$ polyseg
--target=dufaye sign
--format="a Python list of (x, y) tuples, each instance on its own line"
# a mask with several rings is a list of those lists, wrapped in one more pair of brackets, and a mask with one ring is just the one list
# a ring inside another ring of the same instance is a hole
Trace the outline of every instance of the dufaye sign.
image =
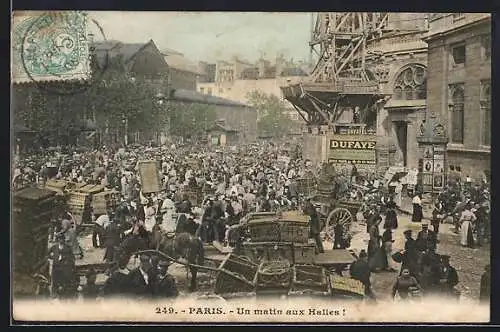
[(368, 164), (372, 165), (376, 163), (376, 135), (334, 135), (329, 137), (329, 154), (328, 159), (330, 163)]

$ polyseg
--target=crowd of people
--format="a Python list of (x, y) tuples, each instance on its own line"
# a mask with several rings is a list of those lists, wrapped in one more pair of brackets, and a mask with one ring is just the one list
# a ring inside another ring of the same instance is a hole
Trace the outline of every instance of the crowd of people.
[[(469, 181), (462, 187), (460, 180), (452, 179), (444, 189), (435, 198), (432, 214), (428, 219), (424, 216), (421, 193), (415, 193), (412, 200), (413, 208), (411, 219), (412, 223), (421, 225), (421, 229), (414, 239), (412, 229), (408, 229), (403, 232), (405, 239), (404, 250), (393, 252), (393, 233), (398, 227), (397, 205), (394, 201), (395, 193), (384, 195), (382, 191), (374, 194), (371, 203), (367, 205), (364, 215), (369, 236), (369, 240), (367, 250), (361, 250), (358, 261), (351, 265), (351, 275), (365, 284), (366, 295), (374, 299), (375, 295), (371, 289), (370, 275), (374, 272), (384, 271), (399, 272), (393, 288), (392, 296), (402, 299), (421, 298), (424, 293), (433, 295), (448, 296), (458, 298), (460, 294), (455, 288), (459, 281), (458, 274), (455, 268), (450, 265), (450, 255), (437, 254), (439, 228), (447, 218), (453, 218), (454, 232), (460, 235), (460, 246), (472, 248), (476, 245), (480, 246), (489, 239), (490, 211), (490, 201), (489, 190), (485, 182), (473, 184)], [(481, 282), (481, 302), (489, 297), (489, 286), (485, 283), (489, 280), (490, 266), (486, 266)], [(399, 271), (394, 267), (395, 263), (402, 263)], [(380, 237), (380, 225), (384, 231)], [(434, 230), (429, 230), (429, 222), (432, 226)]]
[[(76, 183), (99, 184), (117, 193), (119, 203), (101, 216), (89, 210), (88, 219), (94, 223), (92, 238), (93, 247), (106, 248), (103, 259), (110, 264), (107, 281), (102, 289), (95, 286), (96, 272), (91, 270), (87, 275), (83, 293), (93, 297), (132, 293), (136, 296), (176, 296), (178, 292), (175, 280), (168, 272), (169, 262), (144, 255), (140, 255), (140, 266), (131, 272), (127, 268), (128, 261), (120, 259), (119, 246), (129, 236), (147, 237), (155, 228), (165, 234), (176, 233), (181, 218), (188, 232), (207, 243), (235, 244), (228, 231), (250, 212), (266, 212), (287, 209), (300, 209), (310, 216), (310, 237), (316, 241), (318, 253), (324, 251), (323, 246), (321, 216), (310, 200), (300, 190), (299, 180), (307, 176), (320, 176), (321, 167), (300, 158), (297, 145), (290, 143), (278, 144), (268, 143), (222, 150), (200, 147), (143, 147), (123, 149), (103, 148), (97, 151), (53, 151), (16, 160), (15, 185), (42, 184), (51, 179), (60, 179)], [(471, 234), (477, 234), (475, 244), (480, 245), (488, 236), (489, 192), (480, 186), (466, 186), (457, 190), (457, 185), (450, 185), (438, 197), (431, 222), (433, 232), (424, 221), (417, 238), (413, 240), (411, 230), (405, 231), (406, 243), (403, 251), (394, 253), (394, 232), (398, 227), (398, 208), (401, 204), (401, 190), (391, 192), (376, 179), (363, 176), (353, 167), (350, 174), (339, 174), (335, 179), (335, 199), (360, 200), (369, 238), (368, 247), (359, 254), (359, 260), (351, 265), (351, 276), (364, 283), (367, 296), (373, 297), (369, 274), (381, 271), (399, 272), (394, 290), (402, 298), (407, 298), (412, 289), (450, 293), (458, 282), (458, 275), (449, 262), (449, 256), (436, 254), (439, 226), (448, 215), (453, 216), (463, 245), (472, 246)], [(67, 209), (62, 209), (55, 220), (53, 233), (57, 242), (50, 250), (53, 290), (61, 297), (76, 296), (80, 278), (75, 276), (75, 260), (85, 255), (78, 242), (75, 219)], [(158, 160), (162, 191), (152, 194), (144, 194), (137, 162), (151, 159)], [(421, 195), (415, 195), (413, 202), (414, 210), (412, 222), (423, 222)], [(336, 229), (334, 249), (347, 248), (351, 245), (341, 234), (341, 229)], [(189, 193), (202, 193), (195, 201)], [(395, 263), (403, 263), (398, 271)]]

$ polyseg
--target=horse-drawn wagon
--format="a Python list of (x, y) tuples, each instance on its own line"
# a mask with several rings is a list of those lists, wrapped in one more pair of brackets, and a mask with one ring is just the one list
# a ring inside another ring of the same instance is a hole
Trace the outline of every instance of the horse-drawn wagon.
[[(310, 243), (308, 217), (296, 211), (287, 212), (250, 214), (239, 228), (243, 239), (239, 247), (221, 263), (216, 274), (215, 293), (224, 297), (239, 292), (251, 293), (259, 296), (264, 295), (293, 296), (309, 295), (322, 296), (336, 296), (342, 292), (349, 293), (348, 286), (336, 287), (340, 285), (351, 284), (347, 281), (342, 283), (337, 280), (350, 279), (340, 275), (334, 277), (329, 269), (340, 270), (336, 261), (328, 258), (334, 258), (340, 255), (329, 256), (316, 262), (317, 253), (315, 244)], [(354, 261), (355, 257), (346, 250), (333, 250), (333, 252), (342, 252), (344, 256), (339, 263), (344, 267)], [(360, 299), (364, 298), (364, 293), (359, 293), (359, 284), (351, 292), (352, 297)]]

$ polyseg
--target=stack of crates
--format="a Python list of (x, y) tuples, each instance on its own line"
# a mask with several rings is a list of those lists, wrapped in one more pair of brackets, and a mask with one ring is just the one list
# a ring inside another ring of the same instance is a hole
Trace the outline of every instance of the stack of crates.
[(113, 210), (118, 206), (119, 192), (112, 190), (110, 191), (104, 191), (93, 195), (91, 203), (92, 208), (95, 215), (99, 215), (106, 214), (109, 208)]
[(104, 186), (100, 185), (87, 185), (78, 189), (71, 193), (68, 203), (69, 210), (73, 216), (77, 224), (79, 225), (86, 222), (90, 222), (92, 196), (96, 194), (104, 191)]
[(23, 284), (23, 276), (29, 282), (33, 273), (40, 273), (48, 277), (47, 259), (48, 251), (48, 241), (49, 229), (51, 225), (51, 219), (53, 215), (53, 207), (56, 194), (54, 191), (32, 187), (19, 190), (13, 194), (12, 223), (12, 235), (13, 247), (12, 264), (13, 272), (16, 277), (13, 278), (13, 290), (15, 294), (25, 293), (25, 288)]

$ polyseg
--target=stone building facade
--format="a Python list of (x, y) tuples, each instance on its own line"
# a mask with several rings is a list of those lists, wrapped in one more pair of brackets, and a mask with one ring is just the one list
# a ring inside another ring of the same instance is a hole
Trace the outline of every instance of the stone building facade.
[[(242, 103), (248, 103), (247, 94), (253, 91), (259, 91), (276, 96), (283, 100), (283, 96), (280, 87), (286, 85), (296, 83), (307, 77), (307, 67), (302, 63), (295, 64), (285, 60), (282, 56), (278, 55), (273, 65), (270, 61), (261, 58), (256, 64), (252, 64), (234, 57), (229, 61), (218, 61), (215, 66), (215, 74), (213, 80), (199, 81), (197, 84), (197, 91), (201, 93), (224, 98)], [(288, 114), (291, 119), (298, 121), (302, 121), (299, 115), (289, 103), (290, 108)], [(207, 72), (214, 68), (205, 63)]]
[(382, 93), (388, 96), (385, 102), (379, 104), (377, 119), (378, 152), (377, 159), (380, 167), (384, 168), (390, 166), (404, 166), (410, 168), (418, 168), (418, 145), (415, 139), (420, 121), (425, 118), (426, 98), (427, 63), (427, 45), (422, 39), (427, 30), (427, 13), (389, 13), (385, 31), (380, 37), (367, 41), (366, 68), (378, 80)]
[(490, 171), (491, 121), (491, 18), (490, 14), (473, 13), (456, 13), (454, 14), (432, 14), (429, 18), (429, 31), (425, 38), (428, 44), (428, 79), (427, 110), (436, 114), (447, 126), (449, 141), (447, 148), (448, 154), (448, 168), (452, 171), (459, 171), (463, 177), (470, 176), (478, 180), (489, 178)]

